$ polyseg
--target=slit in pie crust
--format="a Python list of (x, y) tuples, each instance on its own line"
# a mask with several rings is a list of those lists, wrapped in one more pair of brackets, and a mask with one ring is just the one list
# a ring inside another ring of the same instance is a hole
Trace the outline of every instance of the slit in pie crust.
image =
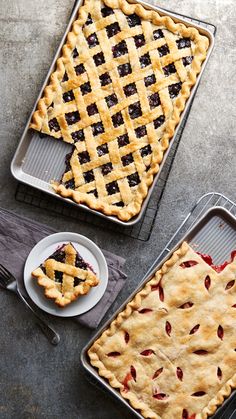
[(80, 255), (71, 242), (63, 245), (59, 248), (35, 270), (32, 272), (32, 276), (37, 279), (39, 285), (45, 288), (45, 296), (50, 299), (54, 300), (57, 305), (61, 307), (65, 307), (79, 297), (88, 293), (91, 287), (97, 286), (99, 284), (99, 280), (92, 268)]
[(98, 371), (99, 375), (108, 380), (111, 386), (119, 390), (123, 398), (127, 399), (134, 408), (141, 412), (144, 418), (157, 419), (205, 419), (212, 415), (236, 386), (236, 252), (232, 253), (231, 260), (220, 267), (214, 266), (206, 255), (199, 256), (185, 241), (180, 247), (153, 277), (133, 299), (94, 343), (88, 351), (90, 362)]
[(169, 16), (161, 16), (155, 11), (146, 9), (139, 4), (131, 4), (124, 0), (85, 0), (64, 46), (56, 68), (32, 118), (31, 127), (41, 132), (73, 145), (73, 152), (66, 159), (66, 170), (59, 183), (53, 182), (54, 189), (59, 194), (109, 215), (116, 215), (120, 220), (127, 221), (139, 213), (144, 199), (168, 147), (197, 76), (206, 57), (209, 41), (196, 29), (173, 21)]

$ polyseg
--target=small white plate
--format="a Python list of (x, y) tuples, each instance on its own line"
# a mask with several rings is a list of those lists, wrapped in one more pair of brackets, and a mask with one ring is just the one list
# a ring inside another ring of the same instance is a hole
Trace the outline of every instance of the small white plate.
[[(96, 305), (102, 297), (106, 289), (108, 281), (108, 270), (106, 261), (104, 256), (100, 249), (89, 239), (79, 234), (68, 232), (62, 232), (50, 235), (40, 241), (36, 245), (31, 251), (26, 261), (24, 271), (24, 279), (25, 287), (30, 297), (36, 305), (45, 311), (53, 315), (63, 317), (70, 317), (79, 315), (86, 312)], [(51, 255), (52, 255), (59, 246), (70, 241), (82, 257), (88, 263), (93, 267), (94, 271), (100, 279), (100, 283), (96, 287), (92, 287), (87, 295), (81, 296), (75, 301), (63, 308), (58, 307), (53, 300), (47, 299), (44, 294), (44, 288), (38, 285), (37, 280), (32, 278), (31, 273), (35, 269)]]

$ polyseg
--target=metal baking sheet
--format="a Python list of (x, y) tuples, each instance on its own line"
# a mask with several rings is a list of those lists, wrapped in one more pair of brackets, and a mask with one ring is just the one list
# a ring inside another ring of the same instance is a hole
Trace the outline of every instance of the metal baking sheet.
[(60, 55), (67, 36), (82, 4), (84, 0), (79, 0), (75, 7), (70, 20), (43, 85), (27, 123), (11, 164), (11, 171), (13, 176), (19, 181), (29, 185), (68, 203), (89, 212), (124, 226), (131, 226), (138, 222), (141, 218), (145, 210), (152, 193), (154, 187), (160, 175), (166, 159), (176, 138), (181, 123), (190, 105), (200, 81), (202, 74), (213, 49), (214, 43), (214, 37), (210, 30), (206, 29), (206, 24), (202, 26), (193, 23), (179, 15), (165, 11), (162, 9), (151, 5), (141, 0), (134, 1), (130, 0), (133, 3), (140, 3), (146, 8), (158, 11), (161, 15), (165, 14), (170, 16), (176, 21), (184, 23), (187, 26), (196, 27), (200, 33), (208, 38), (210, 44), (205, 62), (203, 63), (200, 74), (198, 75), (196, 84), (192, 89), (179, 123), (176, 128), (174, 136), (171, 141), (171, 144), (166, 152), (158, 173), (155, 175), (154, 180), (142, 205), (140, 213), (129, 221), (125, 222), (120, 220), (114, 216), (108, 216), (98, 211), (91, 209), (83, 204), (78, 204), (69, 199), (61, 197), (55, 193), (50, 184), (51, 179), (60, 179), (65, 167), (65, 156), (71, 149), (70, 145), (57, 140), (53, 138), (40, 135), (41, 134), (29, 128), (30, 121), (35, 110), (39, 99), (42, 97), (44, 89), (48, 83), (51, 74), (54, 70), (56, 62)]
[[(236, 248), (236, 219), (229, 211), (222, 207), (217, 206), (206, 211), (204, 215), (200, 219), (181, 239), (168, 253), (160, 262), (158, 257), (158, 263), (153, 265), (151, 269), (141, 282), (137, 288), (114, 314), (93, 337), (82, 351), (81, 356), (81, 361), (83, 366), (92, 379), (107, 389), (109, 393), (118, 399), (133, 413), (140, 419), (144, 417), (132, 407), (121, 395), (116, 389), (112, 388), (108, 382), (104, 378), (100, 377), (96, 369), (90, 363), (87, 355), (87, 351), (95, 341), (125, 307), (144, 286), (150, 280), (154, 274), (182, 243), (183, 241), (187, 241), (193, 249), (202, 253), (206, 253), (211, 255), (215, 264), (220, 264), (229, 259), (231, 252)], [(219, 408), (217, 412), (213, 417), (219, 419), (219, 414), (225, 406), (224, 405)], [(233, 394), (228, 398), (227, 403), (233, 398)]]

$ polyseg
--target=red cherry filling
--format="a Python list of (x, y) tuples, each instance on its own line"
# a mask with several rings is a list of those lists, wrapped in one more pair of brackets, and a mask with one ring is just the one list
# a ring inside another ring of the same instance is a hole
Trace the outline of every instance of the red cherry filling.
[(130, 337), (128, 332), (125, 332), (124, 339), (126, 343), (127, 344), (128, 344)]
[(226, 286), (225, 289), (226, 290), (227, 290), (233, 287), (235, 283), (235, 280), (231, 280), (233, 281), (229, 281)]
[(190, 335), (196, 333), (200, 326), (200, 324), (199, 324), (195, 326), (194, 326), (189, 333)]
[(115, 352), (111, 352), (107, 354), (107, 356), (112, 357), (117, 357), (121, 355), (120, 352), (113, 351)]
[(211, 285), (211, 280), (209, 276), (210, 275), (207, 275), (204, 282), (205, 286), (205, 287), (208, 291)]
[(136, 380), (136, 371), (135, 367), (131, 365), (130, 369), (131, 375), (134, 380), (135, 382)]
[(183, 378), (183, 372), (181, 368), (179, 367), (177, 367), (176, 373), (177, 377), (181, 382)]
[(153, 310), (148, 308), (144, 308), (144, 309), (139, 310), (139, 313), (144, 314), (152, 312)]
[(136, 381), (136, 371), (135, 367), (131, 365), (130, 370), (129, 374), (128, 372), (123, 382), (122, 383), (124, 386), (123, 391), (127, 392), (128, 390), (129, 392), (129, 387), (128, 382), (132, 380)]
[(198, 262), (193, 260), (188, 260), (190, 261), (186, 261), (180, 264), (179, 266), (184, 269), (187, 268), (189, 268), (194, 266), (198, 264)]
[(211, 256), (207, 254), (203, 254), (199, 252), (196, 252), (197, 254), (201, 256), (204, 261), (209, 265), (218, 273), (222, 272), (228, 264), (232, 263), (234, 259), (236, 256), (236, 250), (235, 250), (231, 252), (230, 260), (229, 261), (225, 261), (223, 264), (219, 265), (214, 265), (213, 261)]
[(168, 398), (169, 396), (167, 394), (163, 393), (156, 393), (158, 394), (154, 394), (153, 397), (158, 400), (164, 400)]
[(205, 395), (206, 393), (203, 391), (199, 391), (194, 393), (190, 396), (195, 397), (201, 397)]
[(140, 355), (145, 356), (149, 356), (155, 353), (152, 349), (147, 349), (143, 351), (140, 353)]
[(220, 324), (217, 331), (217, 333), (218, 337), (222, 340), (223, 340), (224, 334), (224, 330), (222, 326)]
[(191, 308), (194, 304), (190, 301), (188, 302), (187, 302), (183, 304), (178, 308), (183, 309)]
[(166, 332), (168, 335), (169, 337), (171, 335), (171, 331), (172, 329), (171, 324), (167, 321), (166, 320), (166, 324), (165, 328)]
[(163, 371), (163, 367), (162, 367), (158, 369), (154, 374), (152, 378), (153, 379), (157, 378)]
[(195, 354), (200, 355), (207, 355), (208, 353), (208, 351), (200, 349), (201, 350), (198, 350), (194, 351)]
[(217, 372), (217, 376), (219, 379), (220, 381), (222, 378), (222, 369), (221, 371), (220, 367), (218, 367)]

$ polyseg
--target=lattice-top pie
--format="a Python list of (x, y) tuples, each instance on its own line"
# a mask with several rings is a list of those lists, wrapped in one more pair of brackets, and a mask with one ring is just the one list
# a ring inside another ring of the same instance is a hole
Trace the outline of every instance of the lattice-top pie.
[(74, 145), (74, 150), (66, 160), (66, 170), (60, 184), (54, 184), (55, 190), (64, 197), (69, 197), (79, 203), (84, 203), (93, 208), (126, 221), (139, 213), (141, 206), (161, 162), (178, 123), (191, 89), (206, 57), (209, 41), (194, 28), (176, 23), (169, 17), (160, 15), (155, 11), (146, 9), (139, 4), (130, 4), (125, 0), (85, 0), (64, 47), (62, 56), (58, 61), (56, 71), (52, 74), (50, 85), (46, 87), (43, 98), (39, 101), (37, 110), (34, 114), (31, 127), (44, 133)]
[(205, 419), (214, 413), (217, 408), (236, 386), (236, 252), (232, 252), (231, 261), (219, 267), (208, 265), (212, 262), (205, 255), (201, 256), (191, 249), (186, 242), (180, 247), (117, 317), (88, 351), (91, 364), (98, 369), (100, 375), (108, 380), (111, 386), (120, 390), (121, 395), (130, 402), (133, 407), (141, 412), (145, 418), (158, 419)]
[(45, 296), (50, 299), (53, 299), (58, 306), (63, 307), (69, 304), (80, 296), (89, 293), (90, 288), (98, 285), (99, 281), (91, 266), (84, 261), (71, 242), (63, 245), (58, 249), (35, 270), (32, 272), (32, 276), (38, 279), (38, 284), (45, 288)]

